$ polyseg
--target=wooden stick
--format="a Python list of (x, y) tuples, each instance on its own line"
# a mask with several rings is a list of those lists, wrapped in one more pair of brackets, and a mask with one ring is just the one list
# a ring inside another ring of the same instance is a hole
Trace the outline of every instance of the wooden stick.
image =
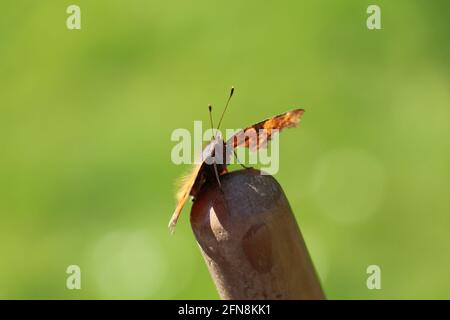
[(221, 176), (221, 190), (215, 182), (205, 186), (193, 205), (191, 215), (191, 225), (209, 270), (222, 299), (321, 299), (325, 298), (299, 228), (283, 191), (278, 183), (272, 176), (261, 175), (259, 170), (250, 169), (237, 171)]

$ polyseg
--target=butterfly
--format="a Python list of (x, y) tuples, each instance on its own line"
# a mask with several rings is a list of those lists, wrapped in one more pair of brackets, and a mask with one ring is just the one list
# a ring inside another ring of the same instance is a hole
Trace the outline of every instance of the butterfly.
[[(278, 132), (285, 128), (296, 127), (304, 113), (304, 109), (295, 109), (284, 113), (271, 117), (237, 132), (225, 142), (219, 135), (213, 137), (210, 143), (203, 149), (201, 162), (195, 165), (190, 173), (181, 179), (180, 187), (176, 197), (177, 203), (174, 211), (168, 225), (169, 229), (173, 233), (178, 219), (186, 202), (191, 195), (194, 201), (202, 188), (206, 183), (215, 179), (220, 187), (220, 176), (228, 172), (227, 165), (236, 148), (241, 147), (246, 147), (253, 151), (265, 147), (275, 132)], [(217, 132), (219, 128), (224, 115), (234, 91), (232, 86), (231, 91), (217, 127)], [(211, 112), (211, 106), (209, 106), (211, 125), (213, 128)], [(217, 155), (221, 152), (221, 158)], [(223, 161), (216, 161), (219, 158)]]

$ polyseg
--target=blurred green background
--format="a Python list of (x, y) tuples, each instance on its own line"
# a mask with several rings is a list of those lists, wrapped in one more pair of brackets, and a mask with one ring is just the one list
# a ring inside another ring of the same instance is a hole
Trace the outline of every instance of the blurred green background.
[[(450, 298), (450, 153), (449, 2), (420, 0), (376, 1), (314, 1), (182, 1), (170, 2), (139, 0), (117, 1), (31, 1), (2, 1), (0, 17), (0, 298), (60, 298), (217, 299), (217, 295), (190, 228), (187, 208), (182, 214), (175, 235), (170, 237), (166, 226), (174, 207), (174, 180), (188, 169), (187, 165), (177, 166), (172, 163), (170, 133), (176, 128), (192, 129), (194, 120), (208, 121), (207, 103), (214, 103), (221, 109), (231, 84), (236, 87), (236, 95), (224, 121), (224, 128), (239, 128), (297, 106), (307, 109), (300, 127), (281, 134), (280, 171), (276, 176), (291, 203), (328, 297), (337, 299)], [(82, 267), (82, 290), (66, 290), (66, 267), (74, 263)], [(67, 6), (75, 3), (81, 7), (82, 30), (72, 32), (65, 27)], [(381, 266), (382, 290), (366, 289), (366, 267), (372, 264)], [(381, 8), (382, 30), (369, 31), (366, 26), (368, 4), (378, 4)]]

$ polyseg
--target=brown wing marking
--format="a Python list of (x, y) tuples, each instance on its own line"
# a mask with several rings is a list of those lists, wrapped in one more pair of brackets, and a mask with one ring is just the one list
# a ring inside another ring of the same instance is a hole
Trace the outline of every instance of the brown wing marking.
[(244, 129), (238, 132), (227, 141), (227, 146), (231, 145), (232, 149), (242, 146), (250, 148), (253, 151), (260, 148), (264, 148), (269, 140), (270, 140), (274, 129), (280, 131), (285, 128), (296, 127), (305, 110), (301, 109), (295, 109), (260, 122)]

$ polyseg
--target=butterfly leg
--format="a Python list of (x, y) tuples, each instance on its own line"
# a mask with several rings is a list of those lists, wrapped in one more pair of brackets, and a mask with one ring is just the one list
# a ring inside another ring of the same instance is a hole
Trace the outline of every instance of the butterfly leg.
[(218, 183), (220, 189), (222, 190), (221, 184), (220, 182), (219, 175), (216, 163), (214, 161), (213, 165), (215, 173), (216, 179)]
[(251, 169), (252, 167), (245, 166), (245, 165), (241, 163), (237, 155), (236, 150), (233, 150), (234, 155), (236, 159), (240, 166), (241, 166), (245, 169)]

